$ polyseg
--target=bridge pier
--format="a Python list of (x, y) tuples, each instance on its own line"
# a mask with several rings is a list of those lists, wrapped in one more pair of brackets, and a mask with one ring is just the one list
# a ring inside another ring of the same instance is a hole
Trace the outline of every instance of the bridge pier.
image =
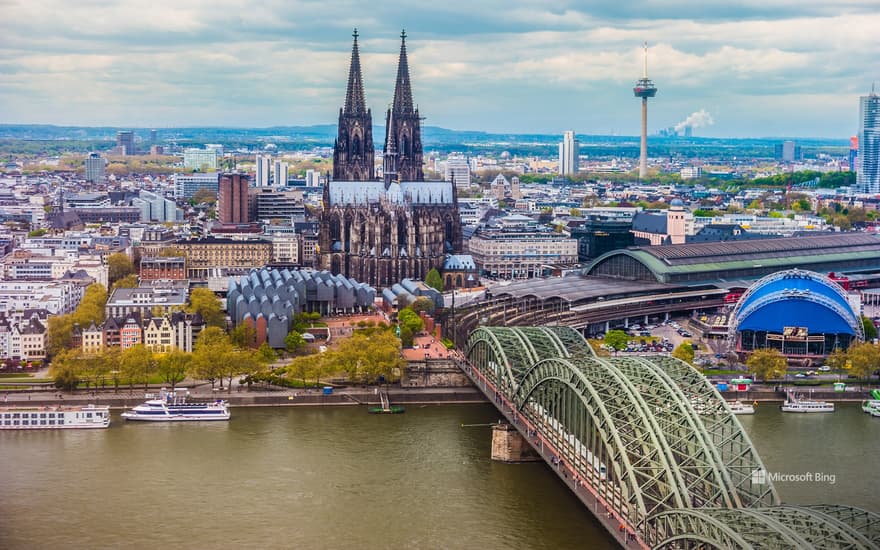
[(492, 435), (491, 456), (492, 460), (510, 463), (541, 461), (542, 457), (531, 446), (515, 427), (506, 423), (501, 423), (492, 425)]

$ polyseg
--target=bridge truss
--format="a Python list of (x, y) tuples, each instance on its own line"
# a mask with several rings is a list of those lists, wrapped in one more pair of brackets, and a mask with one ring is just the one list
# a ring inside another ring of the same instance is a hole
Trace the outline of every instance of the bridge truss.
[(761, 548), (880, 548), (880, 516), (857, 508), (828, 505), (805, 507), (783, 505), (745, 431), (715, 388), (697, 370), (672, 357), (598, 357), (579, 332), (569, 327), (481, 327), (471, 332), (466, 347), (468, 372), (494, 393), (500, 409), (506, 404), (531, 441), (554, 449), (553, 460), (575, 479), (574, 487), (587, 489), (595, 500), (643, 547), (744, 549)]

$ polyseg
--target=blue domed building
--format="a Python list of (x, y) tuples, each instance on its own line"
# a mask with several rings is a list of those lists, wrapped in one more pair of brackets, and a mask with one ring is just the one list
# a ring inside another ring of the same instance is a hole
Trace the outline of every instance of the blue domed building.
[(757, 281), (744, 293), (731, 314), (729, 324), (729, 337), (737, 352), (747, 352), (767, 348), (777, 349), (785, 355), (791, 357), (825, 356), (837, 349), (847, 349), (852, 343), (864, 341), (864, 331), (860, 315), (853, 307), (843, 289), (828, 277), (814, 272), (795, 269), (771, 274)]

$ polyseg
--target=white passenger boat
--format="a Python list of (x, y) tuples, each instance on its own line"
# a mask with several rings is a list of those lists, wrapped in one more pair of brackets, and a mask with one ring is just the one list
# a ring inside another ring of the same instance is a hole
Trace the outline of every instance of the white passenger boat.
[(163, 388), (158, 397), (148, 395), (148, 401), (125, 412), (121, 416), (127, 420), (158, 422), (197, 421), (208, 421), (229, 420), (230, 414), (227, 402), (219, 399), (209, 402), (187, 402), (189, 392), (184, 388), (179, 388), (173, 391), (167, 391)]
[(738, 415), (755, 414), (755, 409), (754, 405), (743, 403), (737, 399), (736, 401), (728, 402), (728, 404), (733, 414)]
[(816, 401), (802, 398), (797, 394), (789, 390), (786, 393), (786, 399), (781, 408), (782, 412), (809, 413), (834, 412), (834, 404), (830, 402), (820, 401)]
[(62, 429), (89, 428), (107, 428), (110, 424), (110, 416), (109, 407), (105, 406), (86, 405), (82, 406), (0, 407), (0, 429), (5, 430)]
[[(862, 402), (862, 408), (863, 412), (870, 414), (874, 416), (880, 416), (880, 400), (867, 400)], [(877, 414), (873, 414), (876, 412)]]

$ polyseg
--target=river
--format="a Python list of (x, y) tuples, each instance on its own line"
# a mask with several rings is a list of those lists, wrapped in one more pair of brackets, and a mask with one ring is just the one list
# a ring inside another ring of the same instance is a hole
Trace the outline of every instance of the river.
[[(461, 426), (493, 422), (500, 416), (488, 405), (411, 406), (404, 415), (371, 415), (356, 407), (234, 408), (231, 422), (167, 424), (125, 423), (116, 416), (110, 429), (0, 433), (0, 549), (60, 548), (71, 549), (180, 547), (187, 548), (366, 548), (441, 548), (518, 549), (613, 548), (613, 544), (579, 502), (543, 464), (502, 464), (489, 461), (490, 433), (485, 426)], [(784, 500), (797, 503), (836, 501), (880, 510), (880, 484), (873, 470), (880, 448), (880, 421), (862, 413), (856, 405), (843, 405), (832, 415), (781, 415), (774, 405), (764, 404), (754, 417), (741, 417), (771, 472), (835, 474), (835, 481), (776, 483)]]

